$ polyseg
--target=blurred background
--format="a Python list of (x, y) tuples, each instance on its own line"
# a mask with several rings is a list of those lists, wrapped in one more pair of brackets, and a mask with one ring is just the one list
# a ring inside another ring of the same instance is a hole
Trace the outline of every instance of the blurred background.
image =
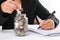
[(60, 0), (39, 0), (42, 5), (51, 13), (55, 10), (56, 12), (55, 16), (60, 20)]

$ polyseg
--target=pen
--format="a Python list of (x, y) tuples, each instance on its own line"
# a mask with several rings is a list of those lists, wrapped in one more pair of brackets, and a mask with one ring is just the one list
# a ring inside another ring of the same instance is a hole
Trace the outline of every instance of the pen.
[[(53, 11), (51, 15), (48, 16), (45, 20), (46, 20), (52, 17), (55, 13), (55, 11)], [(41, 27), (39, 26), (37, 29), (39, 29)]]

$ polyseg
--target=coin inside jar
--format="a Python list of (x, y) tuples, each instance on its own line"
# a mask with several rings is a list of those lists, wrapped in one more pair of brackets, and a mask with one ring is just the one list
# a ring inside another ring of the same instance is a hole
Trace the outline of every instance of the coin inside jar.
[[(24, 14), (19, 14), (21, 15), (17, 14), (17, 16), (15, 18), (15, 29), (16, 35), (21, 36), (22, 36), (26, 35), (27, 31), (28, 27), (27, 29), (27, 23), (28, 25), (26, 17), (24, 17)], [(17, 21), (16, 22), (16, 20), (17, 20)], [(17, 24), (17, 25), (16, 26), (16, 24)]]

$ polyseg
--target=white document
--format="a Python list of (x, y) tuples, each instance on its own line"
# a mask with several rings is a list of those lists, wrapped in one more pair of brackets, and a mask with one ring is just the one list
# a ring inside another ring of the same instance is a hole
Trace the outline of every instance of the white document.
[(58, 25), (55, 29), (51, 30), (48, 30), (38, 29), (39, 25), (29, 25), (28, 28), (28, 30), (33, 32), (41, 34), (46, 36), (47, 34), (47, 36), (52, 35), (60, 35), (60, 25)]

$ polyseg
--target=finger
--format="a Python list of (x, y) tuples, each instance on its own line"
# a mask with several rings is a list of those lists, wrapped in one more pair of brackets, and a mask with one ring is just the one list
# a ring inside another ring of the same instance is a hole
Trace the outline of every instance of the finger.
[(40, 26), (42, 26), (45, 21), (46, 20), (44, 20), (40, 22)]
[(52, 26), (53, 25), (51, 25), (48, 27), (42, 29), (47, 30), (51, 30), (55, 28), (50, 26)]
[(51, 22), (49, 18), (48, 20), (45, 20), (45, 21), (41, 26), (45, 25)]
[(13, 4), (17, 6), (15, 7), (20, 10), (20, 4), (14, 1), (9, 1)]
[(13, 0), (6, 0), (9, 1), (15, 1)]
[(7, 3), (5, 3), (13, 8), (16, 9), (16, 3), (15, 5), (14, 1), (7, 1)]
[(11, 13), (15, 10), (13, 9), (9, 6), (7, 6), (5, 10), (9, 13)]
[(39, 28), (43, 29), (47, 26), (42, 26)]
[(15, 1), (10, 0), (6, 0), (9, 2), (17, 6), (16, 7), (19, 11), (21, 7), (20, 4)]
[(15, 10), (16, 9), (16, 5), (15, 5), (11, 3), (7, 4), (8, 7), (10, 7)]
[(4, 8), (3, 6), (3, 11), (6, 13), (11, 13), (11, 10), (5, 6)]
[(46, 30), (50, 29), (54, 29), (54, 25), (51, 24), (53, 23), (49, 23), (41, 27), (43, 29), (48, 29)]
[(11, 14), (13, 12), (9, 10), (6, 10), (5, 13), (7, 13)]
[(50, 26), (51, 25), (53, 24), (49, 23), (47, 24), (44, 25), (40, 27), (45, 28), (46, 28)]
[(51, 28), (55, 27), (55, 25), (53, 21), (54, 20), (49, 20), (51, 21), (47, 24), (44, 24), (48, 27), (52, 27)]
[(43, 25), (41, 29), (46, 30), (50, 29), (50, 27), (46, 27), (46, 24), (44, 27)]
[(14, 6), (7, 5), (6, 9), (8, 9), (12, 11), (14, 11), (16, 9), (12, 7)]

